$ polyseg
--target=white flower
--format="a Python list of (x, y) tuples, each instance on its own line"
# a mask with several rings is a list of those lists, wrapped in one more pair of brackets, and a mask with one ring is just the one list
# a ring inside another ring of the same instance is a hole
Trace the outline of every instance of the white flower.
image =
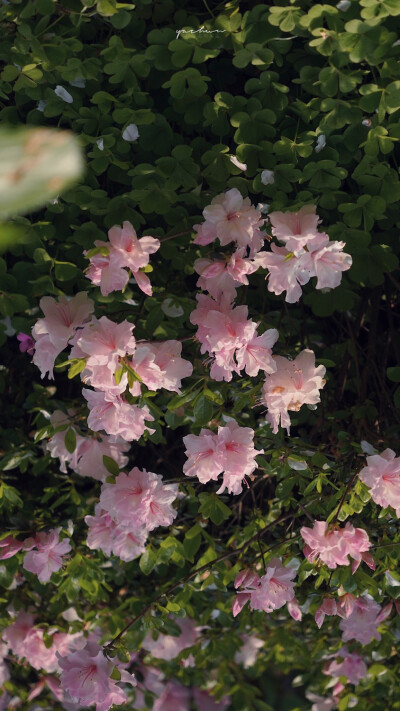
[(54, 91), (57, 96), (61, 99), (67, 103), (71, 103), (73, 102), (73, 98), (71, 94), (63, 87), (61, 85), (57, 85)]
[(246, 171), (247, 169), (247, 164), (241, 162), (234, 156), (230, 156), (230, 160), (232, 163), (233, 164), (241, 170)]
[(122, 134), (122, 137), (125, 141), (132, 142), (136, 141), (140, 135), (137, 126), (134, 124), (129, 124), (124, 130)]
[(320, 134), (317, 138), (316, 145), (314, 150), (317, 154), (318, 153), (326, 146), (326, 138), (324, 134)]
[(99, 150), (103, 151), (104, 149), (104, 143), (103, 138), (101, 138), (97, 140), (96, 143), (99, 149)]
[(39, 101), (37, 105), (37, 110), (41, 112), (44, 112), (44, 110), (47, 104), (47, 101), (42, 99), (42, 100)]
[(336, 8), (344, 12), (346, 12), (349, 8), (351, 5), (351, 1), (349, 0), (341, 0), (337, 3)]
[(86, 85), (86, 80), (83, 78), (81, 77), (77, 77), (73, 80), (69, 81), (69, 84), (74, 87), (79, 88), (84, 88)]
[(268, 170), (266, 169), (261, 172), (261, 181), (263, 185), (266, 185), (273, 184), (275, 181), (274, 171)]
[(9, 316), (4, 317), (6, 318), (0, 320), (0, 324), (4, 324), (5, 328), (5, 335), (9, 336), (10, 337), (14, 336), (16, 334), (16, 330), (12, 327), (11, 320)]
[(370, 127), (372, 124), (371, 119), (367, 118), (365, 119), (363, 119), (361, 123), (363, 123), (361, 124), (367, 127)]
[(174, 300), (170, 298), (165, 298), (161, 305), (161, 310), (168, 316), (172, 318), (180, 317), (184, 314), (184, 310), (182, 306), (174, 304)]
[(364, 453), (369, 455), (373, 455), (377, 454), (377, 450), (369, 443), (365, 440), (362, 440), (360, 443), (361, 448)]

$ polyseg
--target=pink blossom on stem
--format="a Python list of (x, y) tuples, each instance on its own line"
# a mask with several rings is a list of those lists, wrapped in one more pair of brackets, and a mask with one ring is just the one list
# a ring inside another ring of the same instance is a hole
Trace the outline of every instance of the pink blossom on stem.
[[(79, 447), (85, 440), (72, 425), (72, 418), (67, 414), (57, 409), (50, 417), (50, 424), (56, 429), (63, 427), (60, 431), (55, 432), (46, 444), (46, 449), (49, 451), (52, 458), (58, 458), (60, 462), (60, 471), (67, 474), (67, 463), (74, 471), (77, 465)], [(68, 429), (72, 429), (76, 438), (76, 448), (72, 453), (67, 450), (65, 443), (65, 437)]]
[(114, 533), (112, 545), (113, 554), (119, 557), (125, 562), (129, 562), (135, 559), (144, 553), (148, 536), (148, 530), (144, 527), (138, 528), (135, 524), (134, 530), (130, 530), (133, 528), (132, 523), (128, 528), (120, 526), (118, 526), (114, 529)]
[(246, 342), (236, 351), (236, 360), (240, 370), (244, 369), (249, 376), (254, 377), (262, 370), (267, 374), (271, 374), (276, 371), (277, 367), (274, 359), (272, 355), (272, 348), (278, 339), (279, 335), (277, 329), (268, 329), (260, 336), (257, 334), (256, 325), (253, 321), (253, 331), (252, 335), (248, 334)]
[(13, 535), (8, 535), (8, 536), (0, 540), (0, 560), (8, 559), (12, 557), (18, 553), (23, 547), (23, 543), (15, 539)]
[(370, 567), (374, 567), (374, 561), (371, 562), (368, 552), (371, 545), (367, 533), (362, 529), (354, 528), (348, 521), (343, 529), (339, 529), (333, 528), (329, 529), (327, 523), (323, 521), (315, 521), (313, 528), (305, 527), (300, 528), (300, 533), (307, 546), (302, 550), (307, 559), (311, 562), (316, 560), (320, 560), (326, 564), (329, 568), (334, 569), (339, 565), (349, 565), (349, 555), (359, 565), (363, 559)]
[(109, 242), (95, 242), (101, 251), (109, 251), (104, 255), (100, 253), (89, 258), (90, 264), (87, 276), (95, 285), (99, 285), (103, 295), (107, 295), (113, 291), (123, 289), (128, 281), (130, 275), (124, 269), (129, 269), (141, 290), (150, 296), (152, 292), (150, 281), (146, 274), (138, 270), (148, 265), (150, 255), (156, 252), (160, 246), (159, 240), (150, 236), (145, 236), (139, 239), (134, 228), (130, 222), (124, 221), (122, 227), (114, 226), (108, 231)]
[(104, 430), (107, 434), (119, 436), (127, 441), (138, 440), (146, 430), (153, 434), (154, 431), (146, 425), (146, 421), (150, 422), (154, 420), (147, 406), (144, 406), (140, 408), (136, 405), (131, 405), (120, 396), (105, 392), (83, 389), (82, 393), (88, 403), (90, 411), (88, 419), (88, 426), (94, 431)]
[(178, 484), (163, 484), (161, 476), (145, 470), (141, 471), (136, 466), (127, 474), (121, 473), (117, 476), (115, 484), (103, 484), (100, 499), (100, 503), (103, 509), (109, 513), (119, 526), (129, 528), (134, 531), (143, 526), (149, 531), (161, 525), (166, 526), (170, 525), (176, 516), (176, 511), (172, 506), (172, 502), (176, 499), (178, 491)]
[[(274, 558), (267, 565), (265, 573), (261, 578), (251, 571), (245, 571), (236, 578), (235, 583), (236, 588), (241, 587), (241, 592), (237, 595), (247, 595), (250, 603), (250, 607), (254, 610), (263, 610), (268, 613), (280, 608), (287, 603), (291, 602), (295, 599), (293, 579), (296, 577), (296, 571), (290, 566), (284, 567), (278, 558)], [(236, 606), (240, 608), (236, 612), (234, 607), (234, 617), (248, 600), (243, 599), (243, 605), (241, 599)]]
[[(59, 536), (61, 527), (52, 530), (48, 533), (38, 533), (32, 540), (33, 546), (38, 550), (32, 550), (25, 555), (23, 566), (25, 569), (37, 575), (40, 582), (44, 583), (49, 581), (52, 573), (58, 571), (62, 566), (63, 562), (62, 557), (72, 549), (67, 539), (62, 539), (60, 542)], [(27, 545), (27, 540), (24, 544)]]
[(321, 235), (313, 241), (309, 246), (309, 260), (310, 276), (316, 276), (317, 280), (316, 289), (334, 289), (340, 285), (342, 277), (342, 272), (347, 271), (352, 265), (352, 257), (347, 253), (343, 252), (346, 243), (339, 241), (330, 241), (327, 235)]
[(133, 357), (131, 362), (133, 370), (137, 373), (145, 385), (151, 390), (157, 390), (163, 388), (180, 394), (181, 382), (182, 378), (189, 377), (193, 371), (193, 367), (191, 363), (181, 357), (182, 345), (179, 341), (174, 340), (170, 340), (162, 343), (140, 342)]
[(200, 435), (188, 435), (182, 438), (186, 448), (185, 454), (188, 458), (183, 467), (183, 472), (188, 476), (196, 476), (202, 484), (212, 480), (217, 480), (219, 475), (223, 470), (223, 456), (220, 450), (218, 440), (218, 436), (208, 429), (201, 429)]
[(348, 648), (344, 647), (335, 654), (335, 659), (325, 665), (323, 673), (334, 678), (345, 677), (347, 678), (347, 682), (357, 686), (362, 679), (366, 677), (367, 671), (367, 667), (361, 656), (356, 653), (351, 653), (346, 649)]
[(82, 438), (77, 449), (77, 461), (75, 465), (71, 467), (74, 471), (82, 476), (89, 476), (100, 481), (104, 482), (109, 473), (103, 462), (103, 457), (107, 456), (113, 459), (121, 470), (129, 461), (128, 457), (123, 454), (130, 449), (130, 444), (118, 438), (116, 442), (112, 441), (112, 437), (105, 435), (100, 435), (101, 439), (99, 440), (94, 437), (88, 438)]
[(244, 257), (244, 247), (231, 254), (229, 260), (214, 260), (205, 258), (197, 259), (194, 264), (195, 271), (200, 275), (196, 285), (203, 290), (208, 292), (213, 298), (217, 299), (223, 294), (233, 299), (236, 297), (236, 289), (241, 285), (249, 283), (248, 279), (248, 275), (254, 272), (259, 268), (259, 264), (252, 260)]
[(265, 221), (262, 217), (260, 211), (252, 206), (249, 198), (243, 198), (238, 189), (233, 188), (215, 197), (203, 211), (205, 222), (201, 227), (200, 234), (194, 241), (198, 244), (209, 244), (212, 240), (210, 235), (214, 235), (213, 239), (218, 238), (221, 245), (225, 246), (233, 241), (239, 247), (249, 247), (251, 254), (258, 252), (263, 244), (264, 237), (260, 230)]
[(362, 644), (367, 644), (373, 639), (380, 640), (381, 636), (377, 629), (379, 622), (379, 615), (381, 611), (381, 606), (376, 602), (366, 597), (361, 597), (356, 599), (354, 609), (347, 619), (342, 619), (339, 625), (342, 632), (342, 638), (344, 642), (354, 639)]
[(47, 371), (51, 379), (53, 375), (53, 368), (55, 357), (65, 348), (77, 329), (85, 323), (94, 310), (94, 305), (92, 300), (88, 298), (87, 292), (79, 292), (76, 296), (69, 298), (65, 296), (60, 296), (57, 302), (53, 297), (43, 297), (40, 301), (40, 305), (45, 317), (38, 320), (32, 330), (32, 335), (35, 341), (35, 352), (32, 361), (41, 369), (42, 379)]
[(390, 449), (385, 449), (381, 455), (373, 455), (367, 457), (367, 466), (362, 469), (357, 476), (369, 487), (371, 496), (374, 502), (379, 505), (385, 507), (390, 506), (395, 509), (397, 517), (400, 517), (400, 457), (396, 457), (395, 452)]
[(309, 282), (311, 275), (309, 267), (309, 255), (302, 250), (298, 256), (284, 247), (279, 247), (271, 243), (271, 252), (260, 252), (256, 255), (255, 260), (260, 266), (268, 270), (268, 291), (279, 295), (286, 291), (286, 295), (285, 300), (289, 303), (296, 303), (300, 299), (302, 292), (301, 287)]
[(268, 408), (266, 419), (272, 426), (273, 432), (277, 434), (279, 424), (287, 429), (288, 435), (290, 432), (290, 420), (289, 411), (299, 411), (303, 404), (315, 405), (320, 401), (320, 391), (325, 383), (324, 377), (326, 370), (324, 366), (315, 367), (315, 355), (313, 351), (305, 349), (292, 361), (282, 356), (274, 357), (277, 372), (267, 375), (263, 390), (262, 401)]
[[(93, 642), (88, 642), (83, 649), (73, 652), (64, 657), (59, 656), (59, 665), (62, 670), (60, 678), (61, 686), (70, 696), (73, 701), (85, 707), (96, 704), (96, 711), (108, 711), (113, 704), (119, 705), (125, 703), (127, 699), (125, 692), (118, 686), (116, 681), (110, 678), (114, 667), (119, 665), (115, 659), (111, 661), (107, 659), (103, 653), (103, 649)], [(136, 685), (135, 676), (120, 668), (121, 682)]]

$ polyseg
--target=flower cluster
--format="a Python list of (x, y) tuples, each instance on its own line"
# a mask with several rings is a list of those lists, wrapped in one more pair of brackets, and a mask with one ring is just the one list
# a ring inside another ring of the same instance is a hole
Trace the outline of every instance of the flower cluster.
[(340, 285), (343, 271), (350, 269), (352, 262), (351, 256), (343, 251), (345, 243), (330, 240), (328, 235), (318, 231), (318, 225), (321, 221), (317, 214), (315, 205), (306, 205), (296, 212), (273, 212), (269, 214), (272, 234), (279, 242), (283, 242), (285, 246), (271, 245), (271, 252), (260, 252), (255, 259), (258, 265), (268, 270), (268, 290), (278, 295), (286, 291), (285, 300), (290, 303), (298, 302), (302, 293), (301, 287), (309, 282), (311, 277), (317, 277), (316, 289), (333, 289)]
[(369, 487), (371, 496), (374, 502), (379, 505), (385, 507), (390, 506), (395, 509), (397, 517), (400, 517), (400, 457), (396, 457), (395, 452), (390, 449), (385, 449), (381, 455), (378, 454), (367, 457), (367, 466), (362, 469), (357, 476)]
[(349, 556), (354, 561), (352, 566), (353, 572), (357, 569), (363, 560), (370, 568), (375, 569), (375, 563), (368, 551), (371, 545), (367, 533), (362, 529), (353, 527), (348, 521), (342, 529), (333, 528), (329, 529), (328, 524), (323, 521), (315, 521), (313, 528), (303, 527), (299, 531), (306, 544), (303, 550), (305, 556), (311, 562), (319, 560), (325, 563), (329, 568), (334, 569), (339, 565), (349, 565)]
[(234, 583), (236, 589), (240, 588), (233, 602), (233, 615), (236, 616), (248, 601), (252, 610), (262, 610), (268, 613), (280, 608), (288, 603), (288, 608), (293, 617), (300, 619), (298, 605), (295, 597), (293, 580), (296, 576), (296, 570), (292, 567), (283, 565), (277, 557), (268, 562), (264, 576), (260, 577), (254, 572), (250, 570), (244, 570), (237, 576)]
[(263, 450), (255, 450), (254, 445), (254, 431), (250, 428), (240, 427), (235, 421), (229, 421), (225, 427), (219, 427), (217, 435), (207, 429), (202, 429), (199, 435), (188, 435), (183, 438), (186, 449), (185, 453), (188, 459), (183, 468), (184, 473), (188, 476), (196, 476), (201, 483), (217, 480), (219, 475), (223, 473), (222, 484), (217, 493), (223, 492), (226, 488), (229, 493), (237, 494), (241, 493), (243, 480), (252, 474), (257, 467), (255, 456), (259, 454), (263, 454)]
[(159, 249), (160, 243), (158, 239), (147, 235), (138, 240), (135, 230), (130, 222), (124, 221), (122, 227), (114, 226), (108, 232), (109, 242), (95, 241), (95, 249), (85, 253), (91, 262), (86, 275), (94, 285), (99, 286), (102, 294), (106, 296), (115, 291), (123, 290), (127, 284), (131, 273), (139, 288), (146, 294), (151, 296), (152, 292), (151, 284), (147, 274), (142, 271), (149, 263), (149, 257)]

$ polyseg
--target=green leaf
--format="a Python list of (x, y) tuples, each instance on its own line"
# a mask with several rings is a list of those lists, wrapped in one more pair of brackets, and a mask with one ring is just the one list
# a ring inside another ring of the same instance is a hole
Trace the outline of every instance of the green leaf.
[(116, 0), (97, 0), (96, 8), (99, 14), (107, 17), (113, 15), (117, 13), (117, 5)]
[(216, 494), (200, 493), (199, 498), (201, 503), (199, 511), (204, 518), (210, 518), (214, 524), (219, 525), (230, 516), (232, 512), (228, 506), (226, 506)]
[(144, 575), (149, 575), (152, 571), (156, 564), (157, 560), (157, 556), (151, 546), (147, 546), (146, 550), (144, 552), (140, 558), (139, 562), (139, 566)]
[(65, 434), (64, 439), (65, 446), (68, 452), (72, 453), (75, 451), (76, 447), (76, 435), (75, 430), (71, 427), (69, 427)]
[(195, 418), (196, 424), (202, 425), (203, 424), (209, 424), (209, 423), (213, 416), (214, 409), (209, 399), (201, 395), (196, 402), (193, 409), (193, 414)]
[(107, 471), (114, 476), (118, 476), (120, 470), (118, 465), (115, 461), (115, 460), (110, 457), (106, 455), (103, 455), (103, 464)]
[(397, 367), (390, 367), (386, 369), (387, 376), (392, 382), (396, 382), (396, 383), (400, 382), (400, 366), (395, 366)]
[(68, 379), (72, 379), (73, 378), (84, 370), (86, 366), (86, 359), (82, 358), (81, 359), (77, 359), (73, 361), (69, 368), (68, 375)]

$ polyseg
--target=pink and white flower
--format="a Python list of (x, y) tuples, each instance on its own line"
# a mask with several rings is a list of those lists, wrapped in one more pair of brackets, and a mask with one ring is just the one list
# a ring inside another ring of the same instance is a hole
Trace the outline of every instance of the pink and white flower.
[(357, 476), (369, 487), (371, 496), (374, 502), (379, 505), (385, 507), (390, 506), (394, 508), (398, 517), (400, 517), (400, 457), (396, 457), (395, 451), (386, 448), (381, 455), (377, 454), (367, 457), (367, 466), (362, 469)]
[(67, 539), (60, 540), (59, 536), (61, 527), (52, 530), (48, 533), (41, 532), (37, 533), (35, 537), (24, 541), (24, 548), (31, 547), (37, 550), (30, 550), (25, 556), (23, 566), (25, 569), (37, 575), (40, 582), (44, 583), (49, 581), (53, 572), (57, 572), (63, 566), (63, 556), (67, 553), (71, 551), (71, 546)]
[(353, 568), (353, 573), (363, 559), (374, 570), (375, 565), (371, 555), (367, 553), (371, 545), (367, 534), (363, 529), (355, 528), (347, 521), (345, 527), (340, 529), (334, 528), (329, 529), (327, 523), (323, 521), (315, 521), (313, 528), (303, 527), (300, 529), (300, 533), (306, 544), (303, 550), (305, 556), (311, 563), (316, 560), (320, 560), (326, 564), (329, 568), (334, 569), (339, 565), (349, 565), (349, 556), (357, 563)]
[(176, 516), (176, 510), (171, 506), (178, 494), (178, 484), (163, 484), (161, 476), (145, 470), (141, 471), (136, 466), (127, 474), (121, 473), (117, 476), (115, 484), (103, 484), (100, 499), (100, 503), (103, 509), (109, 513), (118, 526), (126, 527), (135, 532), (143, 526), (149, 531), (160, 526), (169, 526)]
[[(96, 704), (96, 711), (108, 711), (113, 704), (119, 705), (125, 703), (127, 699), (125, 692), (118, 686), (116, 681), (110, 678), (114, 667), (119, 665), (115, 659), (111, 661), (107, 659), (103, 653), (103, 649), (93, 642), (88, 642), (83, 649), (73, 652), (63, 657), (59, 656), (59, 665), (62, 671), (60, 678), (61, 685), (64, 691), (68, 692), (73, 702), (85, 707)], [(135, 687), (136, 683), (135, 676), (123, 669), (119, 669), (122, 683), (128, 683)]]
[(356, 653), (350, 653), (345, 646), (335, 654), (335, 659), (325, 665), (323, 673), (334, 678), (346, 677), (348, 682), (357, 686), (360, 681), (367, 676), (367, 667), (361, 656)]
[(369, 644), (373, 639), (380, 640), (382, 635), (376, 629), (382, 618), (380, 616), (382, 612), (381, 606), (373, 600), (366, 597), (361, 597), (356, 599), (354, 609), (347, 619), (342, 619), (339, 625), (342, 632), (342, 638), (344, 642), (355, 640), (363, 644)]
[(272, 426), (273, 433), (277, 434), (279, 424), (287, 429), (288, 435), (290, 432), (290, 420), (289, 411), (299, 411), (303, 404), (313, 405), (320, 402), (320, 391), (325, 383), (324, 377), (326, 369), (322, 364), (315, 368), (315, 355), (313, 351), (305, 349), (292, 361), (282, 356), (274, 357), (276, 371), (268, 375), (263, 388), (262, 401), (268, 408), (266, 419)]
[(194, 645), (198, 638), (198, 634), (200, 629), (197, 625), (195, 621), (189, 618), (177, 619), (176, 622), (181, 630), (181, 634), (177, 636), (160, 634), (155, 641), (149, 631), (142, 643), (143, 648), (155, 658), (170, 661), (179, 655), (181, 651)]
[(120, 396), (109, 392), (95, 391), (87, 389), (83, 389), (82, 394), (87, 401), (90, 411), (88, 418), (88, 426), (94, 431), (99, 431), (104, 430), (107, 434), (118, 436), (127, 441), (138, 440), (146, 430), (151, 433), (155, 432), (146, 423), (154, 420), (147, 406), (139, 407), (136, 405), (131, 405)]
[(234, 603), (233, 613), (235, 617), (246, 603), (249, 600), (250, 606), (253, 610), (263, 610), (268, 613), (280, 608), (286, 604), (291, 602), (295, 599), (293, 579), (297, 576), (294, 568), (289, 566), (285, 567), (278, 558), (274, 558), (268, 563), (265, 574), (261, 577), (250, 571), (243, 571), (237, 577), (235, 581), (235, 588), (241, 588)]

